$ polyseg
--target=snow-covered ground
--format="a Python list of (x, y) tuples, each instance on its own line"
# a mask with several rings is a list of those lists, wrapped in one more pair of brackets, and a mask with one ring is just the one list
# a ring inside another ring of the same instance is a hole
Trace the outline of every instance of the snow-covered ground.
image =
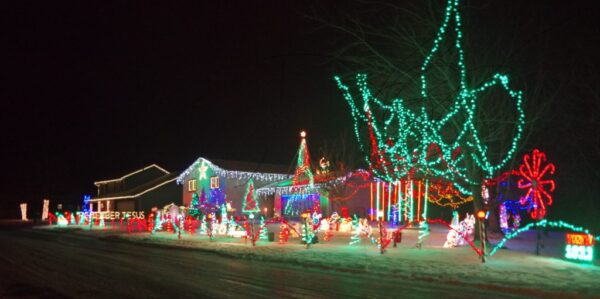
[[(544, 239), (544, 247), (540, 256), (535, 255), (535, 232), (526, 232), (506, 243), (507, 249), (501, 249), (483, 264), (475, 252), (468, 246), (447, 249), (442, 247), (446, 238), (447, 228), (432, 224), (430, 234), (425, 240), (421, 249), (416, 247), (418, 230), (404, 230), (402, 241), (395, 249), (391, 244), (383, 256), (372, 242), (364, 238), (358, 245), (347, 245), (351, 237), (350, 233), (336, 232), (330, 241), (323, 241), (322, 232), (319, 236), (320, 242), (307, 249), (300, 243), (299, 238), (291, 238), (285, 245), (277, 242), (258, 241), (255, 247), (240, 238), (216, 237), (212, 240), (197, 233), (193, 235), (184, 234), (180, 240), (175, 234), (166, 232), (148, 233), (130, 233), (116, 230), (95, 228), (91, 231), (86, 227), (71, 232), (101, 238), (116, 239), (151, 246), (185, 247), (212, 252), (231, 257), (264, 261), (296, 264), (311, 267), (349, 272), (364, 272), (376, 274), (391, 274), (395, 276), (430, 281), (450, 282), (462, 285), (478, 286), (482, 288), (498, 289), (532, 295), (567, 296), (575, 295), (600, 296), (600, 267), (597, 261), (593, 264), (568, 261), (564, 259), (564, 233), (550, 232)], [(278, 232), (276, 226), (268, 228), (275, 231), (276, 241)], [(491, 236), (493, 244), (495, 238)]]

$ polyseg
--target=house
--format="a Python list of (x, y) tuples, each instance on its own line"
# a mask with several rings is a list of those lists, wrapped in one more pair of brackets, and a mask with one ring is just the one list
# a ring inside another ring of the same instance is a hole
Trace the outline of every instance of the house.
[(181, 189), (176, 183), (178, 173), (170, 172), (155, 164), (148, 166), (126, 174), (118, 178), (98, 181), (93, 183), (97, 188), (97, 194), (89, 201), (91, 211), (100, 212), (118, 211), (122, 212), (131, 211), (143, 211), (148, 212), (154, 207), (162, 207), (170, 203), (180, 203), (182, 195)]
[[(241, 215), (243, 207), (243, 198), (246, 192), (247, 187), (249, 180), (253, 181), (254, 188), (259, 188), (266, 185), (292, 177), (292, 175), (287, 174), (289, 167), (270, 164), (223, 160), (210, 160), (200, 157), (183, 172), (176, 179), (182, 193), (182, 201), (184, 205), (189, 207), (194, 197), (197, 197), (213, 206), (221, 206), (228, 203), (228, 212), (234, 215)], [(262, 197), (259, 202), (259, 206), (262, 214), (268, 217), (273, 217), (273, 197)]]
[(298, 217), (307, 210), (316, 211), (326, 217), (331, 215), (335, 212), (345, 217), (351, 216), (355, 214), (360, 217), (366, 217), (369, 213), (369, 187), (373, 180), (368, 172), (360, 169), (352, 171), (338, 177), (316, 174), (312, 183), (308, 182), (301, 183), (301, 180), (289, 179), (276, 182), (260, 188), (256, 189), (258, 196), (262, 198), (268, 196), (273, 198), (275, 214), (286, 217)]
[(182, 185), (183, 199), (183, 204), (189, 207), (195, 197), (200, 202), (207, 202), (209, 206), (214, 207), (226, 204), (230, 205), (228, 212), (234, 215), (242, 215), (250, 180), (252, 183), (253, 191), (257, 198), (261, 214), (267, 217), (281, 216), (288, 217), (299, 217), (304, 211), (316, 211), (326, 216), (335, 211), (344, 215), (355, 213), (359, 215), (367, 215), (369, 206), (369, 188), (370, 176), (364, 171), (354, 171), (339, 177), (334, 177), (332, 172), (324, 171), (326, 162), (323, 157), (319, 163), (321, 168), (313, 174), (306, 138), (306, 134), (302, 131), (300, 146), (298, 150), (296, 166), (290, 167), (268, 164), (218, 160), (198, 159), (183, 172), (177, 179), (177, 183)]

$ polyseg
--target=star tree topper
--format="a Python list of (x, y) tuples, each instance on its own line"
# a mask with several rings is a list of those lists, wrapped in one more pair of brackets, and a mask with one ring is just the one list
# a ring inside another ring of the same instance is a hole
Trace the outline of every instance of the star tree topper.
[(205, 179), (207, 178), (206, 173), (206, 172), (208, 169), (209, 168), (205, 165), (205, 161), (202, 161), (201, 167), (200, 165), (198, 172), (199, 170), (199, 178), (200, 180)]

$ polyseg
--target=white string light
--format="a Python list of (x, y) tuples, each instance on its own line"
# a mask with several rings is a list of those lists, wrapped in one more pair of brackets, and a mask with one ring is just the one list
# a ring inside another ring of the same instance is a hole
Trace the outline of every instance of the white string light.
[(214, 164), (208, 160), (201, 157), (198, 159), (189, 167), (182, 173), (177, 177), (177, 184), (181, 184), (191, 173), (201, 165), (207, 166), (211, 168), (216, 175), (221, 177), (237, 179), (244, 180), (252, 179), (258, 181), (279, 181), (292, 178), (294, 176), (289, 174), (269, 173), (240, 171), (226, 170)]

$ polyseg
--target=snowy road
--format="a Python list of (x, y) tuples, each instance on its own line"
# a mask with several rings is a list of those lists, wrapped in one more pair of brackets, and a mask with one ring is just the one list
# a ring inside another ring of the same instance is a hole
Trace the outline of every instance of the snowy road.
[[(164, 298), (180, 298), (184, 297), (205, 298), (229, 298), (236, 297), (251, 298), (401, 298), (520, 298), (516, 295), (510, 295), (506, 290), (478, 288), (419, 280), (415, 281), (406, 281), (396, 277), (384, 277), (363, 273), (348, 273), (312, 268), (305, 268), (291, 265), (234, 259), (191, 249), (141, 245), (111, 238), (98, 238), (58, 231), (24, 229), (0, 231), (0, 298), (7, 298)], [(535, 294), (521, 294), (529, 299)]]

